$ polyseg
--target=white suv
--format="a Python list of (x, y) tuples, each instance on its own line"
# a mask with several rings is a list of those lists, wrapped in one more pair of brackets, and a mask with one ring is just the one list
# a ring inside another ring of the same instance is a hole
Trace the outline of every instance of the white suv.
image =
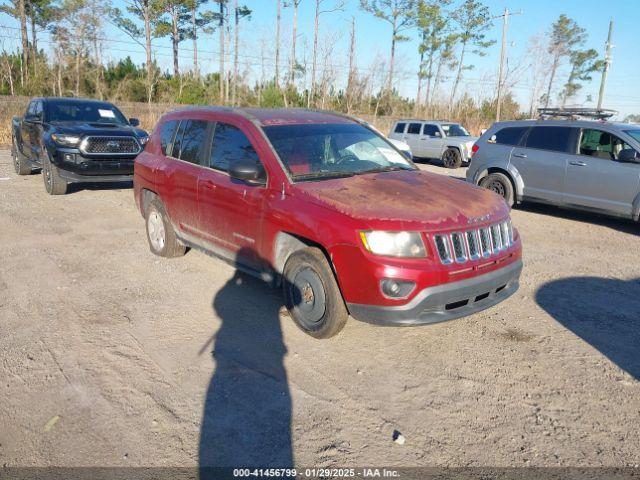
[(451, 122), (416, 120), (398, 120), (390, 132), (389, 138), (403, 141), (408, 144), (414, 157), (421, 158), (431, 158), (442, 159), (444, 166), (448, 168), (459, 168), (463, 162), (469, 162), (471, 157), (471, 149), (478, 137), (473, 137), (459, 124)]

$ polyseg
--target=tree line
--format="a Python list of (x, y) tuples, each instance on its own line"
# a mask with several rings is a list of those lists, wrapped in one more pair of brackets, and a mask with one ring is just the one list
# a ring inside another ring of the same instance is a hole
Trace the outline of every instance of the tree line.
[[(252, 31), (250, 48), (240, 41), (252, 26), (252, 0), (126, 0), (124, 9), (112, 7), (108, 0), (7, 0), (0, 11), (18, 20), (18, 30), (5, 29), (2, 43), (0, 85), (1, 94), (83, 96), (133, 101), (208, 104), (315, 107), (378, 115), (409, 115), (464, 117), (492, 120), (496, 107), (496, 78), (488, 78), (478, 83), (484, 90), (475, 96), (463, 87), (476, 61), (496, 45), (488, 35), (495, 20), (488, 6), (480, 0), (269, 0), (273, 7), (274, 27), (270, 38), (259, 38)], [(530, 91), (529, 114), (538, 106), (565, 105), (579, 95), (583, 84), (604, 66), (597, 51), (585, 48), (588, 32), (563, 13), (547, 30), (548, 34), (532, 37), (526, 57), (509, 61), (501, 81), (503, 90), (502, 115), (513, 118), (527, 113), (527, 105), (516, 104), (512, 91), (525, 77)], [(335, 39), (322, 37), (321, 30), (351, 2), (356, 2), (360, 11), (376, 18), (388, 30), (388, 53), (365, 67), (358, 64), (356, 18), (350, 19), (348, 53), (337, 52)], [(400, 95), (398, 86), (407, 81), (407, 72), (398, 72), (397, 46), (414, 38), (418, 39), (415, 95)], [(298, 27), (299, 8), (312, 8), (314, 15), (310, 59), (300, 53), (301, 34)], [(104, 62), (104, 50), (116, 50), (117, 45), (126, 50), (138, 46), (146, 52), (146, 62), (136, 66), (128, 54), (118, 61)], [(217, 38), (216, 56), (217, 71), (202, 71), (201, 39)], [(172, 68), (164, 72), (159, 66), (160, 47), (153, 40), (168, 37), (171, 47)], [(113, 25), (123, 34), (122, 39), (105, 38), (106, 26)], [(3, 48), (11, 33), (20, 41), (19, 50)], [(186, 50), (192, 57), (186, 69), (180, 64)], [(291, 35), (284, 39), (284, 15)]]

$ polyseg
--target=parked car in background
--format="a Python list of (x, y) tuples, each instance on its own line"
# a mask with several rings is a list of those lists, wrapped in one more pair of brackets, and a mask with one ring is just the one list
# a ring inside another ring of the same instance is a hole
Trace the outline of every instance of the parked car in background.
[(502, 196), (509, 205), (519, 202), (540, 202), (573, 208), (589, 210), (638, 220), (640, 215), (640, 126), (602, 121), (565, 119), (544, 119), (540, 120), (512, 121), (496, 123), (479, 139), (474, 147), (473, 159), (467, 173), (467, 180), (471, 183), (487, 188)]
[(242, 270), (283, 286), (285, 303), (291, 317), (303, 331), (317, 338), (328, 338), (341, 330), (349, 314), (359, 320), (386, 325), (419, 325), (452, 319), (478, 312), (507, 298), (517, 290), (522, 265), (520, 236), (511, 225), (507, 204), (491, 192), (444, 176), (421, 171), (382, 137), (355, 119), (329, 113), (301, 110), (207, 108), (187, 108), (162, 116), (144, 151), (135, 161), (134, 196), (145, 222), (150, 251), (164, 257), (182, 256), (190, 246), (225, 259)]
[(108, 182), (131, 181), (133, 173), (133, 160), (143, 149), (149, 135), (138, 127), (139, 122), (136, 118), (128, 119), (112, 103), (94, 100), (67, 98), (36, 98), (31, 100), (23, 117), (13, 117), (12, 128), (12, 155), (16, 173), (23, 175), (31, 173), (34, 168), (42, 169), (46, 191), (52, 195), (65, 194), (69, 183), (79, 182)]
[(420, 120), (399, 120), (394, 125), (389, 135), (390, 139), (400, 140), (408, 144), (414, 157), (421, 158), (441, 159), (446, 168), (458, 168), (465, 162), (469, 162), (471, 155), (471, 149), (477, 138), (472, 136), (458, 123)]
[(408, 144), (400, 140), (387, 137), (374, 126), (371, 124), (361, 119), (356, 119), (358, 120), (381, 136), (384, 137), (395, 147), (409, 159), (412, 160), (413, 156), (412, 152)]

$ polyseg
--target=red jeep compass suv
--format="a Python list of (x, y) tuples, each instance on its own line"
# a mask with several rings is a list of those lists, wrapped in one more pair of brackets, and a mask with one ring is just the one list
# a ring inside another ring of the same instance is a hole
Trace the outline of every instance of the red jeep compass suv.
[(300, 329), (317, 338), (333, 337), (343, 326), (348, 316), (375, 324), (412, 325), (431, 323), (465, 316), (496, 304), (516, 292), (522, 266), (520, 237), (511, 224), (507, 204), (494, 193), (457, 180), (421, 171), (384, 138), (356, 119), (324, 112), (286, 109), (187, 108), (162, 116), (146, 147), (135, 161), (134, 192), (137, 205), (145, 218), (148, 241), (153, 253), (167, 257), (182, 255), (191, 246), (232, 262), (238, 268), (283, 286), (285, 304)]

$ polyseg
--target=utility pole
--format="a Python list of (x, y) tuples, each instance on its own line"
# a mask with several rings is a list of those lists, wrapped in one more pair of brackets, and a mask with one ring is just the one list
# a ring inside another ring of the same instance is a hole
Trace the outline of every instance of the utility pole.
[(508, 24), (509, 16), (522, 14), (522, 11), (514, 12), (510, 12), (506, 7), (502, 15), (495, 16), (491, 18), (502, 18), (503, 22), (501, 50), (498, 78), (497, 91), (496, 121), (500, 121), (501, 111), (503, 79), (506, 58), (507, 36)]
[(613, 47), (612, 43), (613, 19), (610, 20), (607, 42), (606, 43), (605, 63), (604, 68), (602, 74), (598, 100), (597, 106), (597, 110), (601, 110), (604, 97), (607, 76), (612, 60), (611, 51)]

